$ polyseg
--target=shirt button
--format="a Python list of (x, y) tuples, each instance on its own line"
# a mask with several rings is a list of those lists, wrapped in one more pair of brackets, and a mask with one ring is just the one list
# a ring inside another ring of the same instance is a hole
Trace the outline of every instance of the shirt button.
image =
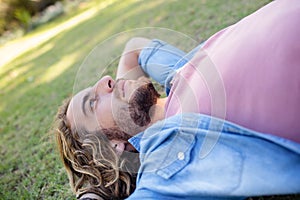
[(183, 160), (185, 157), (184, 153), (183, 152), (179, 152), (177, 155), (177, 156), (179, 160)]

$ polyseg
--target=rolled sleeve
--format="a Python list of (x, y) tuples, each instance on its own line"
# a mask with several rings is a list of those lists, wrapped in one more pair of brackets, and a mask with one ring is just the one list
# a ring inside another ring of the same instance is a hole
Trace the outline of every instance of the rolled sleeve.
[(186, 53), (175, 47), (165, 42), (160, 40), (154, 39), (149, 45), (142, 50), (139, 56), (138, 61), (139, 64), (142, 68), (144, 72), (160, 84), (165, 86), (165, 81), (170, 73), (177, 69), (179, 66), (175, 64), (179, 63), (186, 54)]

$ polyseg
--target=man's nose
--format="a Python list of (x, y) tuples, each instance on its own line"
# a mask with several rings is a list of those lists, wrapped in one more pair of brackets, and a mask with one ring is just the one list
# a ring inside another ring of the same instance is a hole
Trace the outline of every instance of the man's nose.
[(113, 78), (109, 76), (105, 76), (101, 78), (94, 86), (94, 90), (96, 94), (102, 94), (111, 93), (113, 91), (113, 87), (115, 83), (116, 82), (112, 79)]

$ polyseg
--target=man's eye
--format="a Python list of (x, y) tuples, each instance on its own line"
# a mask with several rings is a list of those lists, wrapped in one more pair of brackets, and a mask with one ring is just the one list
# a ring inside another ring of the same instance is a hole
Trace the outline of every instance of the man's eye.
[(90, 106), (91, 110), (94, 110), (96, 101), (96, 99), (91, 99), (90, 102)]

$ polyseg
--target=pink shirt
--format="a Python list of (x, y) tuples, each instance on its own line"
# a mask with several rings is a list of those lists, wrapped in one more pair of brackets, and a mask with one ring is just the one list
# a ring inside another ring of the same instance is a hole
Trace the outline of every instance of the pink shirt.
[(166, 106), (166, 117), (185, 112), (196, 112), (216, 116), (238, 124), (256, 131), (277, 135), (300, 143), (300, 18), (300, 0), (279, 0), (270, 3), (237, 23), (217, 33), (209, 38), (201, 50), (175, 76), (172, 83), (173, 85)]

